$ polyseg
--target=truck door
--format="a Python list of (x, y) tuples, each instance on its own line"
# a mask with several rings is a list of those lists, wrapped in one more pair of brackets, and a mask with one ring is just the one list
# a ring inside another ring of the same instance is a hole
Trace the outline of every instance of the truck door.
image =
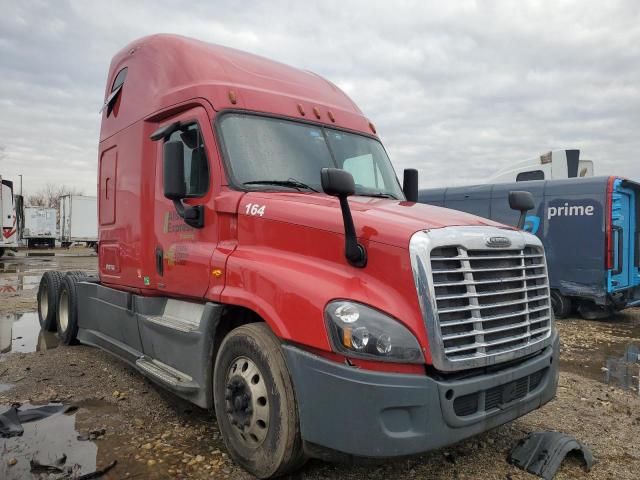
[(613, 264), (610, 272), (610, 291), (615, 291), (637, 286), (639, 280), (638, 273), (636, 248), (638, 248), (636, 231), (637, 227), (636, 209), (637, 203), (635, 189), (626, 186), (623, 180), (615, 179), (611, 196), (611, 236), (613, 251)]
[[(217, 215), (212, 206), (215, 186), (212, 177), (212, 172), (218, 172), (214, 163), (216, 149), (211, 124), (203, 107), (197, 107), (162, 121), (159, 127), (179, 121), (182, 127), (163, 140), (155, 142), (157, 150), (155, 167), (154, 222), (155, 243), (153, 252), (155, 269), (155, 282), (148, 286), (156, 288), (168, 296), (202, 298), (206, 293), (210, 277), (210, 260), (218, 240)], [(179, 215), (172, 201), (166, 198), (163, 193), (163, 149), (165, 142), (176, 141), (183, 143), (186, 190), (188, 197), (182, 201), (187, 205), (202, 205), (204, 209), (204, 228), (195, 228), (187, 225)], [(151, 280), (144, 278), (145, 283)]]

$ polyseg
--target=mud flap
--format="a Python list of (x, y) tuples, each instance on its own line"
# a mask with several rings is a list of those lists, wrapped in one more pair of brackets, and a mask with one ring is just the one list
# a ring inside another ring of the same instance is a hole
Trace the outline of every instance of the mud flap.
[(594, 458), (590, 449), (570, 436), (559, 432), (534, 432), (524, 439), (520, 440), (510, 453), (508, 459), (509, 463), (547, 480), (553, 479), (562, 462), (568, 453), (576, 451), (584, 462), (587, 472), (591, 469), (594, 463)]

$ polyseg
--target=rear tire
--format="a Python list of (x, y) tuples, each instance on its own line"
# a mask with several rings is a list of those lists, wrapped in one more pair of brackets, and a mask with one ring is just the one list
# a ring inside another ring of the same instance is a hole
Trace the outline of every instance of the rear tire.
[(555, 316), (558, 319), (562, 319), (567, 317), (571, 314), (572, 310), (572, 302), (570, 297), (566, 297), (556, 290), (551, 290), (551, 301)]
[(56, 320), (59, 292), (63, 277), (62, 273), (55, 271), (47, 271), (42, 276), (39, 287), (37, 297), (39, 322), (42, 329), (48, 331), (55, 331), (57, 327)]
[(4, 256), (5, 250), (4, 248), (0, 248), (0, 258)]
[(592, 301), (588, 300), (584, 300), (579, 303), (577, 310), (581, 317), (587, 320), (599, 320), (608, 318), (612, 315), (613, 311), (610, 307), (598, 305)]
[(300, 433), (297, 406), (291, 380), (278, 339), (264, 323), (253, 323), (238, 327), (230, 332), (222, 342), (215, 363), (213, 388), (215, 412), (222, 436), (232, 459), (256, 477), (264, 479), (286, 474), (300, 467), (305, 461)]
[(74, 276), (67, 275), (62, 280), (58, 302), (58, 306), (56, 318), (57, 330), (58, 337), (61, 343), (65, 345), (71, 345), (77, 343), (78, 323), (77, 300), (78, 300), (77, 289), (78, 278)]

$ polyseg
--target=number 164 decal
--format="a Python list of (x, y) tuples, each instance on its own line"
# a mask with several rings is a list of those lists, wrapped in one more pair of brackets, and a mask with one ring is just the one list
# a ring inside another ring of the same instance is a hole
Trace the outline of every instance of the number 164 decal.
[(248, 215), (259, 216), (263, 216), (265, 212), (265, 205), (262, 205), (249, 203), (245, 206), (246, 214)]

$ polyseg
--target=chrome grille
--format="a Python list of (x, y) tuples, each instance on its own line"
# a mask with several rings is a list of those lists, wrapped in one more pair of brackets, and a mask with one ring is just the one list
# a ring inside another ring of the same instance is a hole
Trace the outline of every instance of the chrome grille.
[(528, 347), (550, 337), (552, 328), (546, 266), (543, 248), (533, 245), (526, 245), (517, 249), (469, 249), (462, 246), (439, 246), (430, 250), (430, 262), (435, 300), (435, 316), (445, 358), (450, 361), (459, 361), (493, 357)]

